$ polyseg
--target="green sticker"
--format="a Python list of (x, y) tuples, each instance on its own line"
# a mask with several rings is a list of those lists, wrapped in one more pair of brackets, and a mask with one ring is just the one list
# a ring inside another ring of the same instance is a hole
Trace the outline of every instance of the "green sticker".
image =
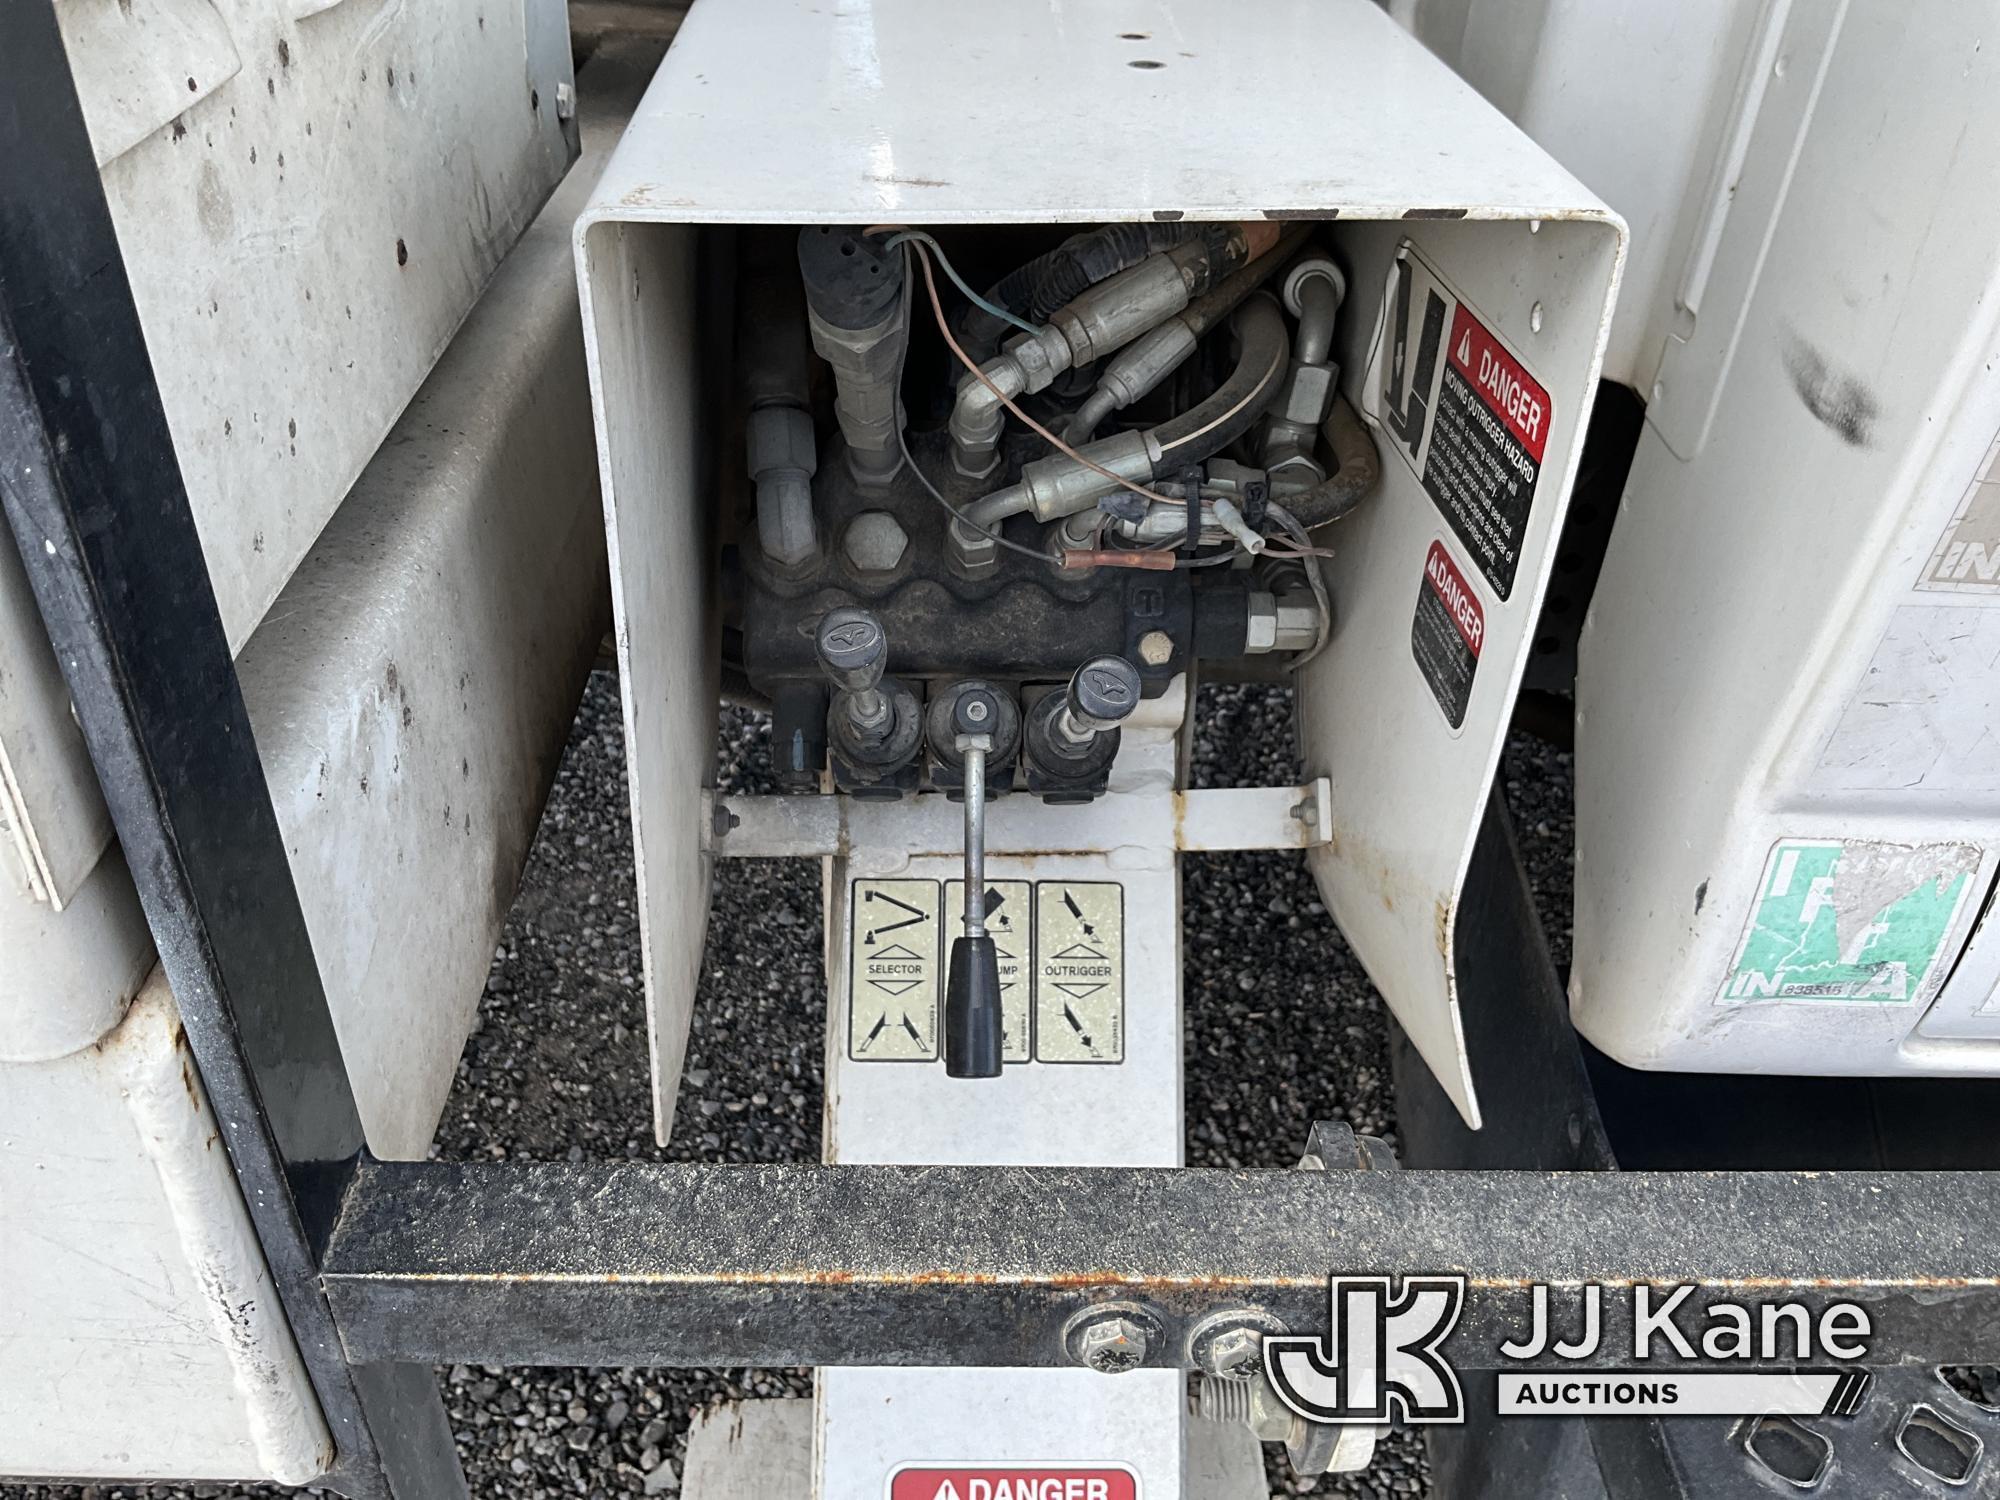
[(1947, 938), (1966, 900), (1981, 858), (1978, 846), (1958, 844), (1913, 845), (1855, 841), (1781, 840), (1772, 847), (1745, 936), (1718, 1003), (1734, 1004), (1766, 1000), (1905, 1004), (1926, 994)]

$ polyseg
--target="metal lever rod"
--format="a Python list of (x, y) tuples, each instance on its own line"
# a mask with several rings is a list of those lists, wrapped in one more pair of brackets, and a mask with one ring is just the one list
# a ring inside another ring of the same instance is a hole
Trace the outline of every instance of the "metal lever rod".
[(997, 950), (986, 930), (985, 825), (986, 758), (995, 743), (991, 731), (998, 719), (999, 706), (985, 689), (963, 692), (954, 708), (954, 745), (961, 758), (964, 799), (964, 885), (963, 934), (952, 943), (945, 1006), (945, 1053), (947, 1075), (960, 1078), (987, 1078), (1000, 1076), (1004, 1046)]
[(957, 745), (963, 758), (965, 865), (963, 927), (966, 938), (985, 937), (986, 891), (984, 833), (986, 755), (991, 746), (990, 736), (982, 735), (959, 735)]

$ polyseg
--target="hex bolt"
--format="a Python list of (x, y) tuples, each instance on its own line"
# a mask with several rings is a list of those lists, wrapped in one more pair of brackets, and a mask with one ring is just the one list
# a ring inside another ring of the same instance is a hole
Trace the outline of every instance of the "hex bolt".
[(1149, 1347), (1149, 1337), (1144, 1327), (1134, 1320), (1121, 1316), (1112, 1316), (1089, 1325), (1077, 1335), (1076, 1352), (1080, 1362), (1099, 1373), (1116, 1375), (1138, 1367), (1146, 1360)]
[(1196, 1410), (1198, 1415), (1208, 1421), (1245, 1427), (1262, 1442), (1287, 1442), (1299, 1420), (1276, 1396), (1266, 1381), (1257, 1378), (1237, 1379), (1204, 1374), (1198, 1384)]
[(1226, 1329), (1215, 1335), (1208, 1344), (1206, 1354), (1207, 1373), (1226, 1380), (1248, 1381), (1257, 1371), (1261, 1360), (1262, 1331), (1246, 1326)]
[(1166, 665), (1172, 659), (1174, 648), (1172, 637), (1165, 631), (1153, 630), (1145, 633), (1139, 641), (1138, 648), (1140, 658), (1148, 667), (1158, 667)]

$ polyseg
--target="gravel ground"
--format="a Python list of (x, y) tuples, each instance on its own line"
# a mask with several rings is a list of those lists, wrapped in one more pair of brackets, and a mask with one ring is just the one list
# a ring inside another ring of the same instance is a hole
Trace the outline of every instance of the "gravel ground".
[[(616, 680), (599, 674), (584, 702), (433, 1151), (443, 1159), (555, 1160), (594, 1157), (751, 1161), (818, 1159), (824, 998), (818, 869), (807, 861), (730, 861), (719, 864), (705, 987), (697, 1009), (672, 1146), (654, 1147)], [(1384, 1007), (1326, 915), (1298, 857), (1257, 853), (1190, 857), (1184, 865), (1189, 1163), (1201, 1166), (1288, 1166), (1315, 1116), (1342, 1116), (1361, 1131), (1394, 1137)], [(809, 1394), (805, 1371), (493, 1369), (455, 1367), (440, 1373), (473, 1494), (479, 1498), (675, 1494), (691, 1412), (721, 1399)], [(1520, 738), (1510, 745), (1504, 780), (1553, 948), (1568, 961), (1570, 756)], [(1200, 786), (1280, 784), (1293, 778), (1288, 693), (1267, 687), (1205, 689), (1195, 777)], [(1366, 1473), (1299, 1485), (1273, 1448), (1273, 1493), (1378, 1497), (1423, 1495), (1428, 1487), (1420, 1442), (1396, 1432)], [(725, 710), (719, 748), (721, 786), (734, 792), (770, 790), (768, 727), (757, 714)], [(13, 1500), (268, 1496), (283, 1491), (238, 1487), (138, 1488), (0, 1485)], [(1309, 987), (1325, 999), (1306, 1011), (1272, 1003)]]

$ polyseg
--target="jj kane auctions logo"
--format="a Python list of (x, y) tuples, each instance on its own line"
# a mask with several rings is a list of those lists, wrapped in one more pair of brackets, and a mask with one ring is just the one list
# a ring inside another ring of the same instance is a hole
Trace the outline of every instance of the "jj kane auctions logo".
[[(1498, 1377), (1499, 1415), (1842, 1415), (1857, 1409), (1869, 1378), (1861, 1371), (1809, 1367), (1814, 1360), (1862, 1361), (1873, 1329), (1867, 1310), (1853, 1303), (1833, 1303), (1815, 1312), (1798, 1302), (1741, 1303), (1718, 1301), (1696, 1306), (1694, 1286), (1608, 1288), (1593, 1284), (1565, 1291), (1578, 1302), (1574, 1329), (1555, 1329), (1548, 1285), (1530, 1287), (1529, 1328), (1497, 1346), (1502, 1364), (1535, 1364), (1535, 1369), (1502, 1369)], [(1443, 1348), (1464, 1311), (1467, 1283), (1463, 1276), (1407, 1277), (1397, 1288), (1388, 1277), (1330, 1277), (1327, 1334), (1271, 1336), (1263, 1344), (1264, 1373), (1284, 1405), (1311, 1422), (1447, 1424), (1465, 1421), (1464, 1393)], [(1621, 1346), (1607, 1340), (1607, 1301), (1622, 1299), (1614, 1325), (1630, 1334)], [(1674, 1362), (1700, 1360), (1708, 1367), (1690, 1370)]]

